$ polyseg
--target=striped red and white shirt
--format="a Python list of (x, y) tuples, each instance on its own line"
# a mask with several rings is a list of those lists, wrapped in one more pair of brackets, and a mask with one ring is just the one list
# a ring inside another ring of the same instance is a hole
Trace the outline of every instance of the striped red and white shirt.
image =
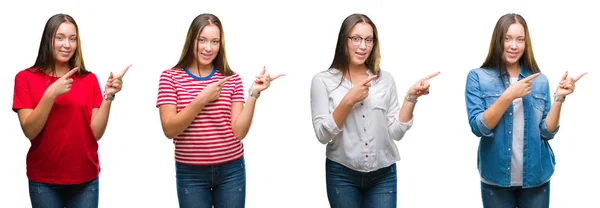
[[(226, 82), (221, 91), (220, 97), (216, 100), (206, 104), (202, 110), (188, 127), (181, 133), (173, 138), (173, 142), (175, 145), (175, 159), (177, 163), (189, 165), (203, 166), (216, 165), (232, 161), (241, 158), (244, 152), (242, 142), (233, 135), (231, 124), (231, 107), (233, 102), (244, 102), (244, 93), (242, 80), (238, 74), (234, 73), (231, 79)], [(212, 76), (205, 80), (200, 80), (195, 77), (190, 76), (187, 72), (180, 68), (174, 68), (163, 71), (160, 78), (159, 85), (157, 102), (156, 106), (167, 105), (176, 105), (178, 113), (182, 110), (195, 99), (200, 92), (208, 85), (226, 77), (217, 71)]]

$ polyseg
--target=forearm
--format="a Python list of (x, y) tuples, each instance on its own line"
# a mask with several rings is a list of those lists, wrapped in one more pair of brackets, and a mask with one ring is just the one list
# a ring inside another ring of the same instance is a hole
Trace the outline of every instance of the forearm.
[(96, 140), (100, 140), (102, 137), (104, 133), (107, 126), (111, 106), (112, 102), (111, 100), (103, 100), (98, 110), (93, 116), (91, 122), (91, 128)]
[(249, 131), (250, 126), (253, 118), (255, 107), (257, 99), (253, 96), (249, 96), (240, 114), (233, 123), (232, 127), (234, 136), (240, 140), (242, 140), (246, 136)]
[(415, 108), (416, 103), (412, 103), (405, 98), (402, 100), (404, 100), (400, 110), (399, 113), (399, 121), (403, 123), (406, 123), (412, 120), (414, 108)]
[(557, 130), (559, 123), (561, 110), (562, 106), (562, 102), (554, 102), (551, 107), (550, 110), (547, 115), (546, 118), (545, 123), (546, 121), (547, 128), (549, 132), (553, 132)]
[(44, 127), (46, 123), (53, 105), (56, 97), (52, 96), (50, 92), (45, 92), (42, 97), (39, 104), (33, 110), (23, 121), (22, 125), (22, 129), (26, 137), (31, 140), (35, 139)]
[(495, 102), (491, 107), (484, 111), (483, 116), (484, 123), (489, 129), (493, 129), (498, 123), (502, 117), (504, 113), (508, 108), (512, 102), (512, 99), (508, 98), (508, 96), (504, 94), (502, 94)]
[(162, 126), (165, 136), (169, 138), (172, 138), (178, 135), (190, 126), (191, 124), (208, 102), (201, 97), (197, 97), (197, 98), (184, 108), (180, 111), (166, 119), (166, 121), (162, 123)]
[(344, 97), (336, 107), (332, 113), (333, 118), (335, 123), (336, 123), (338, 129), (342, 129), (344, 123), (352, 108), (354, 104), (353, 102), (349, 101), (345, 98)]

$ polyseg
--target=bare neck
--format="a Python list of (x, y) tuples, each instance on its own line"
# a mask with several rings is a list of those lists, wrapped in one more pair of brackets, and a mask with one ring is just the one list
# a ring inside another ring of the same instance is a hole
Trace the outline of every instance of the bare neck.
[(517, 63), (509, 65), (506, 65), (506, 69), (510, 76), (511, 77), (518, 77), (518, 76), (520, 72), (520, 68), (521, 68), (519, 63), (517, 61)]
[(51, 76), (55, 76), (59, 77), (63, 76), (69, 72), (71, 70), (69, 65), (67, 64), (69, 63), (65, 63), (61, 64), (55, 64), (54, 69), (55, 69), (54, 73), (56, 74), (50, 74)]
[(361, 65), (349, 65), (348, 73), (349, 72), (351, 74), (361, 74), (359, 75), (366, 74), (367, 66), (363, 64)]
[(209, 75), (213, 70), (213, 64), (205, 65), (198, 65), (198, 64), (194, 62), (188, 68), (189, 72), (190, 72), (197, 76), (202, 77)]

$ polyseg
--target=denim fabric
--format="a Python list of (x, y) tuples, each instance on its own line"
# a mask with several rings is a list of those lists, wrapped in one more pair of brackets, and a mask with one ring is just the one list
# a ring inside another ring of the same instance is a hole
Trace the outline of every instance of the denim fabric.
[(240, 208), (245, 207), (246, 181), (244, 157), (240, 159), (224, 164), (209, 166), (193, 166), (176, 163), (177, 191), (180, 208), (210, 208), (214, 206), (216, 208)]
[(97, 208), (99, 199), (99, 177), (93, 180), (82, 184), (69, 185), (49, 184), (36, 182), (29, 180), (29, 190), (31, 203), (33, 208), (65, 208)]
[(396, 164), (391, 165), (371, 172), (361, 172), (353, 170), (326, 158), (326, 170), (327, 194), (331, 208), (363, 208), (367, 207), (372, 208), (393, 208), (397, 206), (397, 179)]

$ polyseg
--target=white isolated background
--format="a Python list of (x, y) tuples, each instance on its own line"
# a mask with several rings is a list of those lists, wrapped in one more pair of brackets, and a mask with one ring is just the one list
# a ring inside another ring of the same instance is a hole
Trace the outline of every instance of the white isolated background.
[(30, 207), (25, 166), (25, 158), (30, 144), (21, 131), (16, 113), (11, 110), (15, 74), (34, 64), (45, 21), (55, 13), (71, 14), (79, 25), (85, 64), (103, 83), (111, 72), (120, 72), (127, 64), (134, 64), (124, 78), (124, 87), (113, 103), (108, 127), (99, 148), (101, 166), (100, 183), (100, 207), (178, 207), (177, 201), (172, 141), (163, 137), (158, 111), (155, 106), (159, 75), (178, 61), (189, 25), (194, 17), (202, 13), (215, 13), (223, 22), (228, 56), (232, 68), (242, 76), (246, 89), (264, 65), (272, 74), (283, 73), (288, 75), (275, 81), (258, 101), (252, 127), (244, 142), (247, 168), (247, 207), (328, 207), (325, 180), (325, 147), (316, 140), (312, 128), (309, 96), (311, 79), (315, 73), (327, 69), (333, 58), (338, 32), (344, 18), (353, 13), (366, 13), (375, 23), (379, 30), (382, 56), (381, 67), (394, 75), (399, 92), (405, 92), (411, 84), (430, 73), (441, 71), (439, 76), (431, 80), (431, 94), (420, 99), (414, 113), (415, 125), (398, 144), (402, 160), (398, 162), (398, 207), (481, 207), (480, 183), (476, 165), (478, 139), (470, 131), (464, 99), (464, 88), (468, 71), (481, 65), (486, 57), (493, 28), (499, 17), (508, 12), (522, 13), (528, 23), (538, 64), (549, 79), (552, 93), (565, 70), (572, 75), (591, 72), (579, 81), (575, 93), (567, 98), (562, 110), (560, 131), (551, 143), (557, 160), (556, 171), (551, 181), (551, 207), (599, 207), (596, 187), (600, 186), (597, 149), (600, 143), (595, 123), (600, 115), (596, 104), (600, 82), (597, 65), (600, 32), (598, 22), (600, 15), (593, 3), (585, 1), (413, 1), (175, 1), (144, 2), (140, 1), (44, 1), (4, 1), (0, 7), (0, 20), (2, 25), (0, 55), (3, 75), (0, 79), (0, 115), (2, 130), (0, 145), (0, 207)]

